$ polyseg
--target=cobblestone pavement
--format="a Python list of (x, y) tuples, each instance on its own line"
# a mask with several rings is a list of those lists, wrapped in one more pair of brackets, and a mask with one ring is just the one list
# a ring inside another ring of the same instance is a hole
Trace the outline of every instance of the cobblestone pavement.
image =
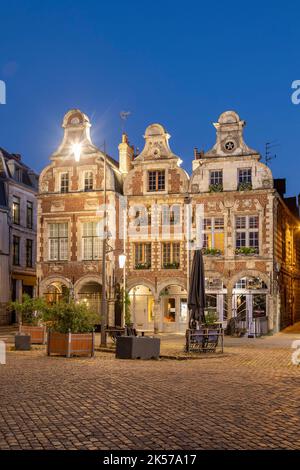
[[(98, 352), (95, 359), (68, 359), (57, 357), (47, 357), (43, 348), (37, 348), (30, 352), (8, 352), (7, 365), (0, 365), (0, 449), (253, 449), (300, 449), (300, 367), (291, 363), (291, 343), (293, 339), (300, 339), (300, 335), (293, 333), (258, 339), (226, 339), (224, 356), (202, 356), (197, 360), (122, 361), (115, 359), (113, 354)], [(167, 353), (181, 350), (184, 340), (182, 336), (162, 337), (162, 350)]]

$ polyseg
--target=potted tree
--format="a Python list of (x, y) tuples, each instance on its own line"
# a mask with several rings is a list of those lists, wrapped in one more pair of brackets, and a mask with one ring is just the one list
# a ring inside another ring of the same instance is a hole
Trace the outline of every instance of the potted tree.
[(44, 319), (47, 323), (49, 327), (48, 334), (48, 342), (47, 355), (56, 354), (68, 357), (75, 356), (94, 356), (94, 326), (98, 319), (98, 315), (88, 310), (88, 307), (83, 303), (61, 301), (46, 309), (44, 313)]
[(9, 308), (16, 311), (19, 316), (19, 333), (23, 334), (27, 334), (31, 336), (31, 344), (45, 344), (46, 340), (46, 328), (42, 321), (44, 311), (47, 308), (45, 300), (41, 298), (31, 298), (28, 294), (24, 294), (22, 298), (22, 302), (17, 301), (11, 302)]

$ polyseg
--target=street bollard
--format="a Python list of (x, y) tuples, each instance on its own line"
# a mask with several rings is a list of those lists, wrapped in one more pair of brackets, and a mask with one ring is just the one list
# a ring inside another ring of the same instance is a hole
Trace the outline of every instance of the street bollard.
[(5, 342), (1, 340), (0, 343), (0, 364), (1, 364), (5, 365), (6, 363), (6, 347)]

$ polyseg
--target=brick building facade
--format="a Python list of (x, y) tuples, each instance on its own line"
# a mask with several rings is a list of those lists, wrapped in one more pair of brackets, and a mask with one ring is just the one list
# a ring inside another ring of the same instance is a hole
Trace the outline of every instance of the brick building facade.
[[(172, 332), (184, 331), (188, 322), (187, 297), (192, 247), (204, 246), (207, 304), (217, 312), (222, 322), (234, 317), (239, 325), (250, 333), (275, 331), (292, 322), (300, 320), (300, 288), (299, 227), (298, 208), (293, 199), (286, 200), (269, 168), (260, 161), (260, 155), (246, 145), (243, 139), (243, 128), (245, 124), (235, 112), (222, 113), (216, 125), (217, 139), (213, 148), (205, 153), (196, 151), (191, 178), (181, 166), (181, 159), (170, 150), (168, 132), (159, 124), (152, 124), (146, 128), (144, 149), (136, 156), (124, 133), (119, 148), (119, 163), (107, 156), (107, 190), (108, 224), (110, 253), (106, 255), (107, 267), (106, 289), (109, 302), (109, 324), (120, 323), (120, 318), (115, 318), (114, 302), (116, 295), (116, 286), (122, 282), (122, 273), (117, 266), (118, 254), (126, 250), (126, 285), (130, 300), (131, 317), (138, 329)], [(90, 123), (87, 117), (78, 110), (70, 110), (63, 120), (64, 137), (61, 145), (51, 157), (51, 163), (41, 174), (38, 201), (38, 256), (37, 271), (40, 295), (45, 295), (51, 300), (67, 295), (86, 302), (98, 311), (101, 294), (101, 225), (103, 221), (103, 162), (104, 154), (92, 144), (89, 131)], [(81, 159), (75, 159), (74, 144), (81, 142)]]

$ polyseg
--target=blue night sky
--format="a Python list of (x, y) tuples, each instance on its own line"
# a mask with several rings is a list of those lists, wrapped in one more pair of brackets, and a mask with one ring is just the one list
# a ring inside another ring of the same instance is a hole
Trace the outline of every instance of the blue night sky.
[(78, 108), (87, 113), (93, 123), (92, 136), (94, 143), (101, 145), (105, 138), (109, 154), (116, 157), (121, 134), (120, 110), (132, 111), (125, 127), (131, 143), (142, 149), (145, 126), (153, 122), (161, 122), (171, 135), (170, 145), (174, 152), (182, 157), (186, 169), (190, 171), (194, 147), (209, 149), (215, 141), (215, 131), (211, 124), (224, 110), (235, 109), (246, 122), (245, 139), (248, 145), (264, 154), (266, 141), (276, 141), (281, 144), (273, 150), (279, 155), (270, 163), (275, 177), (288, 177), (288, 195), (300, 193), (299, 174), (299, 139), (300, 107), (291, 103), (291, 83), (300, 77), (300, 61), (299, 54), (300, 34), (299, 21), (300, 5), (295, 2), (250, 1), (203, 2), (195, 1), (113, 1), (107, 2), (87, 0), (16, 1), (0, 2), (0, 79), (7, 83), (7, 105), (0, 105), (0, 146), (11, 152), (21, 153), (25, 162), (39, 172), (47, 164), (49, 156), (58, 145), (62, 136), (61, 122), (66, 111), (71, 108)]

